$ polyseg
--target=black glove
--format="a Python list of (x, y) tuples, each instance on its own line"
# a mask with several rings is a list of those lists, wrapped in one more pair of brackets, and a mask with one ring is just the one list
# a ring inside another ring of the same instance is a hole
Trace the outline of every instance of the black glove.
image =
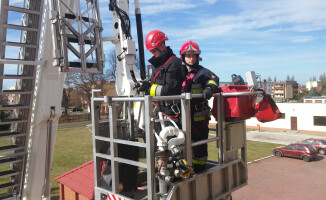
[(209, 87), (206, 87), (203, 92), (203, 98), (206, 99), (210, 99), (211, 98), (213, 94), (213, 90)]
[(149, 90), (151, 86), (151, 83), (148, 81), (144, 81), (140, 82), (143, 84), (138, 88), (138, 91), (144, 92), (148, 93), (147, 92), (149, 93)]

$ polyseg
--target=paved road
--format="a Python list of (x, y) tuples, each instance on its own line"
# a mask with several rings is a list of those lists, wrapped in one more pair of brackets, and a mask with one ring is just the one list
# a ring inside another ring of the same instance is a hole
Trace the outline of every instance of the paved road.
[(247, 134), (247, 138), (248, 140), (266, 142), (286, 145), (291, 143), (300, 142), (304, 140), (304, 139), (313, 138), (317, 138), (326, 139), (326, 131), (325, 134), (319, 133), (303, 133), (295, 131), (272, 132), (264, 131), (248, 131)]
[[(281, 157), (281, 158), (272, 156), (272, 157), (248, 164), (248, 184), (240, 189), (232, 193), (233, 200), (287, 200), (300, 199), (305, 200), (326, 199), (326, 192), (325, 188), (326, 182), (326, 175), (325, 171), (326, 167), (326, 156), (319, 155), (316, 161), (310, 162), (304, 162), (303, 160), (291, 158)], [(326, 138), (326, 134), (306, 133), (300, 133), (292, 131), (282, 132), (252, 131), (247, 133), (247, 139), (257, 141), (267, 142), (287, 145), (294, 142), (299, 142), (308, 138)]]
[(248, 184), (240, 189), (232, 193), (233, 200), (299, 200), (326, 199), (326, 192), (325, 188), (326, 180), (326, 175), (325, 171), (326, 167), (326, 156), (319, 156), (317, 161), (305, 162), (303, 160), (283, 157), (279, 158), (274, 156), (248, 165)]

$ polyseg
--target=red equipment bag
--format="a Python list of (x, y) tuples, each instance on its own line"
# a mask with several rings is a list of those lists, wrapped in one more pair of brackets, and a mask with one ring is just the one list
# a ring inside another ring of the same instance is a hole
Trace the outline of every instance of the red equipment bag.
[(280, 118), (281, 116), (280, 110), (278, 108), (274, 101), (271, 97), (270, 95), (264, 93), (263, 95), (263, 99), (255, 106), (255, 116), (259, 122), (268, 122), (276, 120)]
[[(228, 118), (236, 118), (247, 119), (253, 117), (255, 114), (255, 109), (256, 95), (246, 95), (244, 96), (239, 96), (225, 97), (224, 99), (225, 113), (225, 117)], [(221, 89), (223, 93), (244, 92), (250, 92), (251, 87), (249, 87), (246, 85), (230, 85), (232, 86), (227, 86), (221, 87)], [(212, 111), (213, 116), (217, 119), (217, 108), (215, 96)]]

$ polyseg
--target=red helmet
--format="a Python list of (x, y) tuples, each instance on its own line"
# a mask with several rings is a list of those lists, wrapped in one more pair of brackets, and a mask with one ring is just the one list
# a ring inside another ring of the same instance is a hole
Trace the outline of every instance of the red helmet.
[(147, 50), (151, 50), (156, 48), (164, 41), (168, 40), (167, 36), (161, 31), (157, 30), (152, 30), (146, 37), (145, 42), (146, 48)]
[(183, 44), (180, 51), (181, 58), (182, 56), (182, 55), (187, 53), (191, 53), (195, 54), (200, 55), (201, 52), (199, 47), (198, 44), (190, 40), (189, 41)]

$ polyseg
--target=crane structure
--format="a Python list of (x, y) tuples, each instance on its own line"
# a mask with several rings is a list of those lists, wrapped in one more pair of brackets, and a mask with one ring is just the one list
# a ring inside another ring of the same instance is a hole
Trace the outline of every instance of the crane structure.
[[(146, 78), (143, 53), (143, 39), (139, 1), (135, 0), (135, 7), (141, 67), (139, 73), (135, 65), (136, 45), (131, 36), (129, 13), (129, 0), (109, 0), (109, 8), (112, 12), (113, 36), (107, 37), (102, 36), (103, 29), (99, 11), (99, 0), (25, 0), (20, 2), (9, 0), (0, 0), (0, 94), (13, 97), (14, 102), (1, 105), (0, 110), (11, 112), (11, 119), (0, 119), (0, 126), (10, 125), (10, 130), (0, 132), (0, 199), (25, 199), (29, 200), (50, 199), (50, 174), (58, 121), (61, 115), (61, 101), (65, 78), (65, 73), (102, 73), (105, 62), (103, 50), (103, 41), (110, 41), (114, 44), (117, 57), (116, 76), (116, 88), (118, 97), (97, 97), (98, 90), (93, 90), (92, 107), (92, 124), (94, 159), (95, 200), (108, 199), (110, 195), (127, 199), (229, 199), (233, 191), (247, 184), (247, 169), (245, 120), (226, 121), (223, 104), (226, 94), (215, 94), (218, 100), (218, 118), (214, 138), (192, 144), (190, 136), (190, 99), (202, 97), (199, 95), (184, 94), (180, 96), (158, 97), (139, 95), (133, 89), (135, 82)], [(218, 154), (218, 161), (210, 161), (207, 170), (199, 174), (191, 174), (192, 146), (215, 141)], [(153, 117), (153, 101), (163, 101), (165, 100), (177, 100), (181, 102), (182, 128), (164, 126), (164, 121), (169, 120), (159, 115), (158, 120)], [(139, 167), (145, 169), (136, 176), (146, 184), (146, 191), (136, 191), (128, 197), (119, 188), (120, 181), (119, 170), (121, 164)], [(140, 149), (146, 162), (120, 156), (121, 146)], [(104, 187), (101, 167), (104, 162), (109, 162), (111, 166), (112, 182), (110, 187)], [(100, 122), (99, 117), (99, 104), (104, 101), (109, 103), (109, 122)], [(115, 102), (121, 102), (124, 106), (122, 119), (116, 119), (117, 111)], [(4, 89), (4, 81), (13, 80), (17, 83), (12, 90)], [(161, 122), (162, 129), (161, 133), (154, 133), (153, 122)], [(257, 95), (253, 92), (235, 95)], [(21, 16), (21, 21), (17, 20), (17, 16)], [(21, 35), (18, 38), (12, 35)], [(155, 165), (157, 161), (159, 168)]]

